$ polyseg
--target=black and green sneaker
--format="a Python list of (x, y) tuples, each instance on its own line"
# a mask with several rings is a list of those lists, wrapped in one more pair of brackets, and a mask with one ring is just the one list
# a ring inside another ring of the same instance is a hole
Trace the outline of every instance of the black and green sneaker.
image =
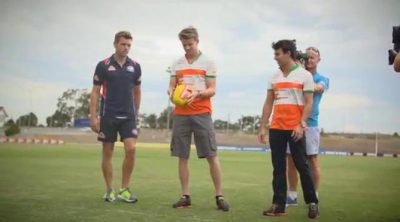
[(310, 203), (309, 205), (309, 209), (308, 216), (310, 219), (315, 219), (319, 217), (319, 209), (318, 204), (314, 203)]
[(217, 209), (220, 210), (225, 211), (229, 211), (230, 207), (228, 203), (224, 198), (222, 195), (218, 195), (220, 196), (216, 196), (216, 201)]
[(128, 203), (136, 203), (138, 200), (138, 198), (131, 192), (129, 188), (123, 188), (125, 189), (120, 189), (120, 190), (117, 197), (119, 197), (117, 198)]
[(183, 195), (177, 202), (172, 205), (173, 208), (179, 209), (186, 208), (190, 208), (191, 206), (191, 200), (189, 195)]

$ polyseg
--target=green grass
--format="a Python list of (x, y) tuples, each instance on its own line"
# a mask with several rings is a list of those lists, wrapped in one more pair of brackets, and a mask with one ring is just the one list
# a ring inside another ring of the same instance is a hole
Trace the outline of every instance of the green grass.
[[(288, 216), (281, 218), (266, 218), (261, 215), (262, 210), (270, 205), (272, 195), (271, 184), (272, 167), (269, 154), (253, 152), (243, 152), (221, 151), (220, 156), (223, 169), (223, 177), (225, 194), (232, 207), (232, 211), (228, 213), (215, 210), (213, 189), (206, 161), (195, 158), (195, 152), (192, 151), (191, 170), (191, 184), (193, 209), (177, 210), (171, 208), (171, 204), (179, 197), (180, 190), (177, 175), (177, 160), (169, 156), (168, 146), (156, 144), (139, 144), (137, 154), (137, 164), (133, 175), (132, 186), (140, 201), (135, 205), (118, 202), (112, 204), (103, 202), (101, 198), (104, 192), (104, 184), (100, 168), (100, 160), (101, 154), (99, 145), (34, 145), (0, 144), (0, 221), (75, 221), (145, 221), (153, 222), (178, 221), (241, 221), (309, 221), (306, 215), (307, 209), (301, 200), (299, 207), (287, 209)], [(321, 205), (321, 217), (318, 221), (400, 221), (400, 160), (390, 158), (321, 156), (322, 180), (320, 193)], [(115, 187), (119, 187), (123, 152), (122, 148), (116, 148), (114, 156)]]

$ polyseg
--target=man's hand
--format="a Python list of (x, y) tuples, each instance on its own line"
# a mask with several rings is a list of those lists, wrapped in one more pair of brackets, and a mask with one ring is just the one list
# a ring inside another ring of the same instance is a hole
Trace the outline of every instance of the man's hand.
[(266, 144), (267, 143), (266, 138), (266, 131), (265, 127), (261, 127), (258, 134), (258, 141), (263, 144)]
[(314, 84), (314, 93), (323, 93), (324, 91), (324, 86), (320, 84)]
[(292, 138), (296, 141), (300, 140), (304, 135), (304, 132), (305, 128), (304, 128), (300, 125), (298, 125), (294, 131), (292, 133)]
[(91, 117), (90, 124), (90, 126), (93, 132), (98, 133), (100, 132), (100, 126), (99, 121), (97, 117)]
[(191, 104), (195, 99), (199, 97), (200, 92), (196, 90), (193, 90), (191, 95), (189, 96), (187, 100), (188, 104)]

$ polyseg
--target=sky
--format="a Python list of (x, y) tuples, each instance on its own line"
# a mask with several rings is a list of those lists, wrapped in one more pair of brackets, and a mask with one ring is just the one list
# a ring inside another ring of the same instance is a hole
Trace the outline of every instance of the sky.
[(321, 53), (321, 62), (318, 69), (320, 73), (330, 78), (330, 89), (324, 94), (320, 108), (320, 126), (327, 132), (350, 132), (361, 133), (376, 132), (389, 133), (400, 132), (400, 73), (395, 73), (392, 66), (388, 65), (387, 50), (392, 47), (392, 26), (400, 24), (400, 1), (395, 0), (373, 1), (308, 1), (304, 0), (292, 1), (287, 0), (275, 1), (264, 0), (228, 1), (180, 1), (176, 0), (168, 1), (91, 1), (55, 1), (51, 0), (21, 1), (2, 0), (0, 4), (0, 106), (4, 106), (8, 114), (14, 119), (31, 111), (37, 115), (40, 123), (45, 124), (45, 118), (55, 112), (57, 99), (67, 88), (91, 89), (94, 70), (97, 63), (114, 52), (113, 43), (114, 34), (121, 30), (129, 30), (133, 36), (133, 46), (129, 56), (142, 65), (142, 100), (141, 113), (160, 113), (168, 104), (166, 93), (169, 77), (166, 71), (167, 67), (184, 53), (177, 35), (181, 29), (191, 25), (198, 29), (200, 37), (200, 50), (215, 60), (218, 68), (217, 93), (213, 100), (213, 118), (234, 122), (243, 115), (260, 115), (266, 94), (267, 80), (279, 69), (273, 58), (272, 42), (282, 39), (296, 39), (298, 48), (303, 50), (309, 46), (318, 47)]

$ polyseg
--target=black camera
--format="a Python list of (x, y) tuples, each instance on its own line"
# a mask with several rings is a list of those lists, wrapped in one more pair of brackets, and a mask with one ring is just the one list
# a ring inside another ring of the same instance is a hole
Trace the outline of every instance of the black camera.
[(393, 27), (392, 36), (392, 42), (394, 46), (393, 49), (388, 50), (388, 52), (389, 58), (388, 56), (389, 61), (389, 65), (391, 65), (394, 63), (394, 59), (395, 59), (397, 53), (400, 53), (400, 26), (395, 26)]
[(307, 53), (303, 53), (301, 50), (297, 50), (299, 51), (296, 51), (296, 57), (295, 55), (296, 61), (300, 61), (302, 63), (306, 62), (309, 58), (308, 54)]

